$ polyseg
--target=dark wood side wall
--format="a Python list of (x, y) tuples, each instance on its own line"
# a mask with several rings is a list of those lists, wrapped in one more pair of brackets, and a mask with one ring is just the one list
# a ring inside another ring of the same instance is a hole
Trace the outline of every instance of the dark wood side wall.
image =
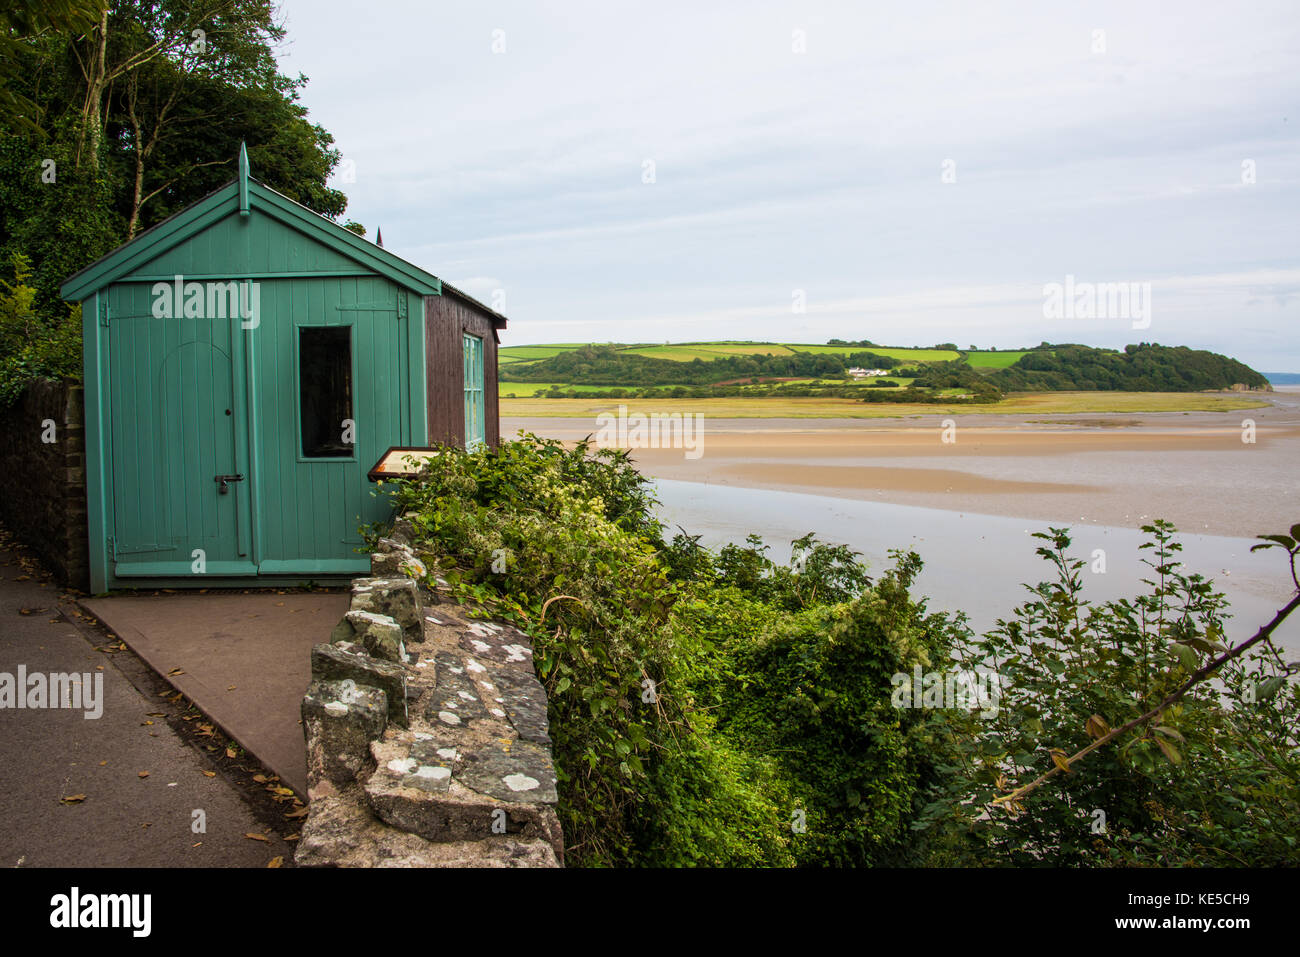
[(428, 443), (462, 445), (464, 441), (463, 335), (467, 333), (480, 337), (484, 344), (484, 382), (486, 417), (486, 443), (495, 447), (500, 441), (497, 370), (498, 366), (496, 335), (490, 318), (468, 304), (450, 295), (425, 297), (427, 383)]

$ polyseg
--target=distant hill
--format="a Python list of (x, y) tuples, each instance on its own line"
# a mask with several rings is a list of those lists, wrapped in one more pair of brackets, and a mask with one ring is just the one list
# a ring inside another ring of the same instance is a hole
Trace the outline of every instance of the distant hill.
[(1219, 353), (1148, 343), (1129, 345), (1123, 351), (1072, 344), (1043, 343), (1029, 350), (960, 350), (952, 343), (910, 348), (880, 346), (868, 341), (833, 340), (825, 345), (751, 342), (705, 342), (666, 344), (577, 344), (510, 346), (501, 348), (500, 383), (505, 395), (516, 382), (522, 395), (631, 397), (802, 396), (837, 396), (873, 402), (994, 402), (1009, 392), (1093, 391), (1184, 392), (1246, 388), (1269, 389), (1269, 380), (1248, 366)]
[(1209, 351), (1142, 343), (1126, 346), (1122, 352), (1072, 344), (1041, 347), (1028, 353), (1011, 366), (991, 373), (989, 377), (1002, 391), (1089, 391), (1178, 392), (1231, 389), (1238, 384), (1253, 388), (1268, 388), (1269, 382), (1264, 376), (1234, 359)]

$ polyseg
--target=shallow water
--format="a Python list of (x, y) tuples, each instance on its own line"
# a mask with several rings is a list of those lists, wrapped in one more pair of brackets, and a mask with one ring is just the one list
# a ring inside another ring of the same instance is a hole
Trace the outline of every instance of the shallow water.
[[(1052, 578), (1052, 568), (1034, 552), (1042, 542), (1030, 535), (1063, 524), (788, 492), (659, 479), (654, 482), (661, 503), (660, 516), (674, 533), (679, 525), (712, 548), (728, 542), (743, 543), (746, 534), (757, 533), (772, 546), (769, 556), (786, 563), (791, 542), (811, 531), (828, 544), (846, 544), (864, 555), (875, 577), (889, 566), (888, 550), (912, 547), (926, 562), (913, 593), (928, 596), (931, 611), (965, 611), (976, 631), (985, 631), (1029, 596), (1021, 584)], [(1258, 540), (1179, 533), (1184, 571), (1205, 574), (1230, 599), (1232, 615), (1226, 630), (1230, 644), (1248, 638), (1290, 598), (1293, 588), (1281, 550), (1249, 551)], [(1148, 537), (1136, 529), (1088, 524), (1072, 527), (1072, 554), (1090, 563), (1082, 570), (1085, 597), (1095, 602), (1139, 595), (1148, 588), (1140, 580), (1151, 572), (1141, 561), (1152, 553), (1138, 548)], [(1297, 612), (1273, 636), (1290, 661), (1300, 656), (1300, 616)], [(1094, 549), (1105, 550), (1105, 574), (1091, 572)]]

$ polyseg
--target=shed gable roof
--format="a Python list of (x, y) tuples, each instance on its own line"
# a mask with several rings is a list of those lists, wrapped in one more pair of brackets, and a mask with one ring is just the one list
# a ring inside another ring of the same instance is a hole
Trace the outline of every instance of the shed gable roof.
[(293, 229), (348, 260), (422, 295), (442, 295), (442, 284), (439, 279), (251, 178), (234, 180), (129, 241), (65, 280), (60, 290), (61, 297), (70, 301), (81, 301), (114, 282), (129, 276), (194, 237), (235, 216), (235, 222), (247, 219), (241, 216), (241, 185), (246, 184), (249, 215), (255, 210)]

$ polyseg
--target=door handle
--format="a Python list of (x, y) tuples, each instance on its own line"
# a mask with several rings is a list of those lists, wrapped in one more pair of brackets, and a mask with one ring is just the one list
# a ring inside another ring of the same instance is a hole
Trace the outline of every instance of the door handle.
[(228, 483), (244, 481), (244, 477), (241, 473), (231, 475), (218, 475), (214, 476), (214, 480), (219, 484), (219, 493), (224, 495), (229, 492)]

